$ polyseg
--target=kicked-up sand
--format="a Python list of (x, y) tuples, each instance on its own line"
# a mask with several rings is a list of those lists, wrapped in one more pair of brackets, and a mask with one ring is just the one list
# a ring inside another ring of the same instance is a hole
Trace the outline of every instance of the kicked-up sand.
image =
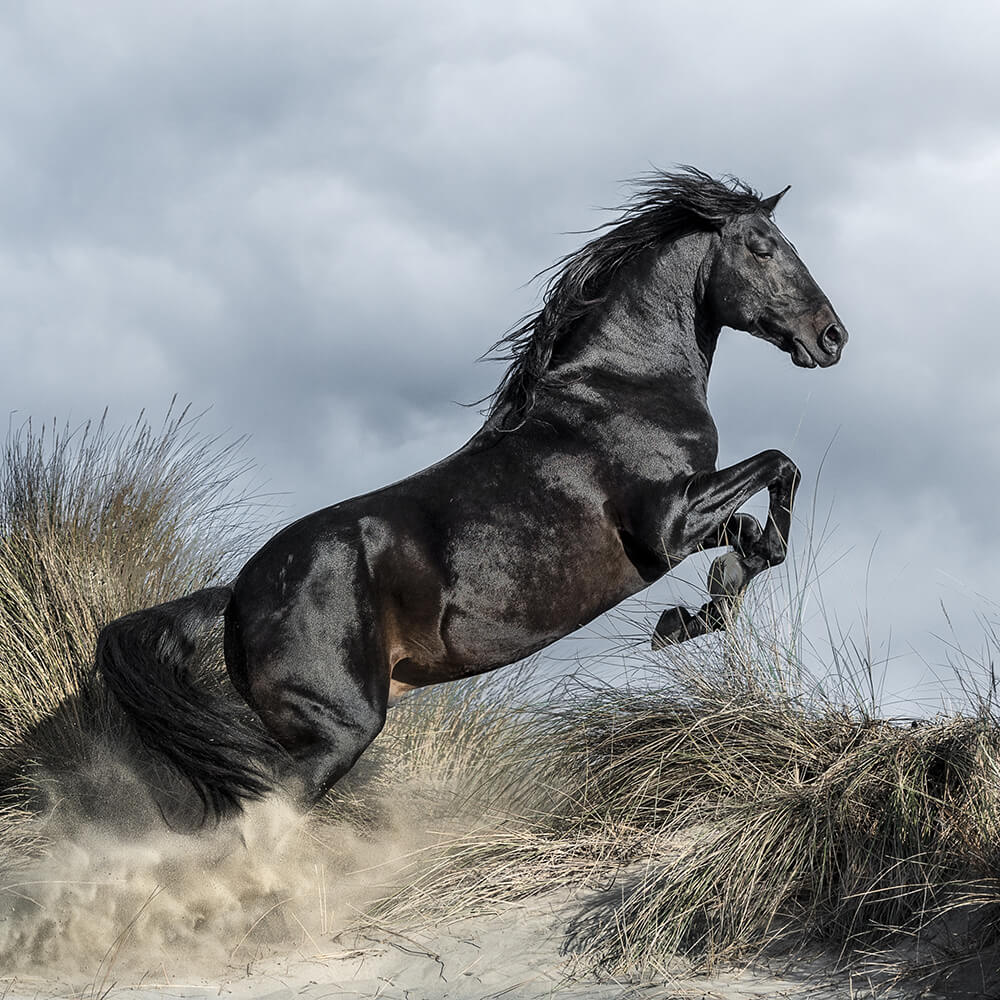
[(2, 887), (4, 909), (0, 923), (0, 997), (6, 1000), (70, 997), (92, 1000), (226, 997), (269, 1000), (351, 997), (391, 1000), (515, 1000), (546, 997), (603, 998), (822, 998), (857, 1000), (872, 995), (864, 978), (830, 974), (817, 964), (781, 974), (761, 969), (705, 974), (694, 972), (629, 981), (600, 974), (584, 951), (578, 952), (570, 930), (596, 898), (595, 892), (572, 886), (476, 917), (445, 922), (419, 921), (412, 928), (381, 922), (365, 911), (370, 901), (399, 889), (401, 874), (433, 835), (416, 833), (401, 814), (374, 836), (360, 834), (349, 824), (310, 824), (277, 798), (251, 807), (243, 819), (196, 836), (157, 828), (123, 840), (99, 825), (49, 818), (50, 826), (60, 827), (45, 853)]
[[(101, 806), (84, 816), (65, 796), (39, 824), (40, 846), (24, 864), (0, 877), (0, 1000), (41, 1000), (55, 996), (91, 1000), (230, 997), (281, 1000), (285, 998), (368, 997), (389, 1000), (514, 1000), (543, 997), (732, 1000), (751, 998), (853, 999), (948, 995), (892, 989), (861, 971), (834, 971), (835, 955), (759, 962), (749, 969), (705, 972), (683, 965), (620, 980), (597, 967), (581, 930), (591, 919), (614, 919), (600, 908), (609, 895), (575, 882), (570, 872), (558, 890), (491, 907), (473, 898), (456, 919), (443, 920), (430, 899), (427, 914), (409, 921), (379, 916), (378, 902), (406, 890), (416, 871), (426, 875), (436, 846), (469, 829), (454, 813), (434, 814), (433, 800), (378, 793), (378, 784), (361, 785), (367, 816), (306, 818), (277, 796), (249, 806), (244, 815), (193, 834), (169, 827), (142, 784), (124, 778), (114, 785), (100, 774)], [(120, 779), (125, 773), (120, 764), (110, 761)]]
[(873, 991), (865, 978), (844, 973), (834, 976), (817, 965), (782, 974), (761, 968), (663, 976), (647, 981), (617, 980), (594, 972), (581, 957), (566, 952), (566, 927), (581, 902), (569, 891), (511, 906), (496, 914), (405, 933), (382, 926), (336, 934), (318, 942), (307, 936), (288, 952), (227, 963), (215, 973), (183, 974), (184, 960), (163, 962), (141, 974), (106, 967), (94, 981), (26, 974), (0, 978), (0, 995), (7, 1000), (41, 1000), (52, 996), (142, 1000), (230, 998), (234, 1000), (317, 1000), (340, 997), (417, 1000), (536, 1000), (551, 997), (578, 1000), (746, 1000), (788, 998), (844, 1000), (915, 995), (883, 990)]

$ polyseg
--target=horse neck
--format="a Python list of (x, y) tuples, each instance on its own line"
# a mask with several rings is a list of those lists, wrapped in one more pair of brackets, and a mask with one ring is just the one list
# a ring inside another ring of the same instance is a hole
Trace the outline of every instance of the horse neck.
[(581, 323), (561, 352), (551, 371), (560, 386), (560, 394), (587, 393), (598, 382), (606, 389), (610, 382), (623, 387), (608, 403), (616, 409), (641, 406), (644, 390), (661, 400), (666, 388), (675, 399), (679, 392), (707, 400), (707, 385), (719, 331), (702, 306), (704, 282), (709, 264), (709, 235), (696, 233), (638, 261), (626, 270), (593, 319)]

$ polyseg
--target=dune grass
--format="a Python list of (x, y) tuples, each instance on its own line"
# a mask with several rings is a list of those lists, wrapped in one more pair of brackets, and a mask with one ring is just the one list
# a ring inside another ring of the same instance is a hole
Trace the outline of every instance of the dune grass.
[[(613, 974), (670, 974), (679, 959), (699, 963), (742, 962), (767, 954), (796, 954), (820, 947), (847, 966), (949, 981), (952, 995), (980, 995), (991, 972), (984, 955), (995, 955), (1000, 936), (1000, 725), (986, 702), (935, 719), (881, 719), (855, 696), (863, 684), (817, 684), (794, 662), (783, 662), (769, 631), (746, 619), (725, 637), (678, 649), (658, 663), (659, 686), (620, 687), (570, 685), (554, 707), (520, 709), (514, 744), (505, 733), (504, 755), (490, 753), (488, 731), (478, 743), (480, 753), (495, 763), (492, 777), (481, 768), (472, 787), (482, 824), (415, 863), (407, 887), (381, 902), (381, 914), (400, 920), (460, 916), (565, 887), (585, 890), (567, 944)], [(517, 787), (502, 778), (511, 769), (522, 778)]]
[(79, 775), (99, 746), (117, 745), (126, 738), (119, 719), (92, 675), (93, 651), (97, 632), (109, 619), (206, 585), (231, 569), (232, 559), (260, 524), (261, 503), (247, 492), (249, 464), (239, 457), (239, 442), (226, 444), (199, 433), (190, 411), (171, 406), (159, 428), (142, 417), (133, 426), (112, 432), (103, 419), (76, 428), (26, 423), (9, 431), (0, 454), (0, 846), (0, 871), (17, 867), (37, 846), (28, 802), (47, 800), (46, 783), (53, 774)]
[[(990, 699), (933, 719), (907, 720), (880, 718), (865, 662), (818, 682), (801, 665), (794, 603), (777, 615), (743, 612), (728, 633), (645, 658), (643, 681), (631, 687), (568, 678), (560, 687), (525, 666), (417, 693), (391, 712), (383, 737), (308, 819), (317, 844), (347, 821), (364, 837), (391, 822), (413, 824), (413, 857), (378, 900), (358, 916), (406, 925), (491, 911), (535, 894), (578, 892), (566, 945), (616, 975), (668, 973), (678, 957), (699, 962), (742, 961), (779, 948), (791, 952), (818, 945), (850, 962), (923, 965), (927, 974), (956, 974), (997, 943), (1000, 909), (1000, 726)], [(261, 506), (248, 491), (238, 447), (202, 437), (187, 411), (172, 411), (159, 429), (142, 420), (123, 432), (110, 432), (103, 421), (75, 430), (25, 425), (7, 435), (0, 474), (0, 872), (37, 854), (30, 797), (18, 793), (47, 773), (76, 773), (95, 745), (124, 746), (130, 738), (91, 673), (93, 639), (106, 620), (226, 578), (260, 532)], [(78, 794), (102, 797), (93, 782)], [(225, 683), (216, 657), (213, 683)]]
[(110, 432), (103, 420), (76, 428), (26, 424), (8, 434), (0, 463), (0, 710), (3, 714), (2, 740), (8, 745), (80, 690), (89, 673), (97, 630), (111, 618), (205, 585), (229, 568), (235, 551), (244, 549), (246, 533), (255, 527), (260, 505), (240, 487), (250, 466), (239, 458), (239, 443), (227, 445), (199, 434), (188, 411), (171, 409), (158, 430), (142, 418), (127, 430)]

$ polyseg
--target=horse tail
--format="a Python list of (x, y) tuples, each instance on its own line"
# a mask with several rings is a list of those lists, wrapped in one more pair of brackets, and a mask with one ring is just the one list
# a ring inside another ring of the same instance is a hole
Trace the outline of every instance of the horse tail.
[(265, 762), (273, 758), (277, 747), (247, 713), (239, 712), (222, 694), (193, 683), (189, 667), (213, 625), (222, 619), (232, 597), (232, 587), (211, 587), (173, 601), (121, 617), (104, 627), (97, 640), (95, 667), (134, 726), (142, 747), (167, 760), (195, 788), (207, 816), (218, 818), (240, 811), (243, 799), (259, 799), (274, 787)]

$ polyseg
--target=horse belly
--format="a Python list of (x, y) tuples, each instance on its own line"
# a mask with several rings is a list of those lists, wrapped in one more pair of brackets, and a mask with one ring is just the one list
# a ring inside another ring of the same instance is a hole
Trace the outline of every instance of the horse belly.
[(450, 659), (474, 673), (516, 661), (569, 634), (628, 597), (644, 585), (625, 555), (617, 531), (605, 523), (583, 522), (569, 532), (538, 533), (529, 543), (497, 545), (489, 532), (467, 544), (455, 559), (456, 583), (449, 593), (442, 621), (442, 634)]

